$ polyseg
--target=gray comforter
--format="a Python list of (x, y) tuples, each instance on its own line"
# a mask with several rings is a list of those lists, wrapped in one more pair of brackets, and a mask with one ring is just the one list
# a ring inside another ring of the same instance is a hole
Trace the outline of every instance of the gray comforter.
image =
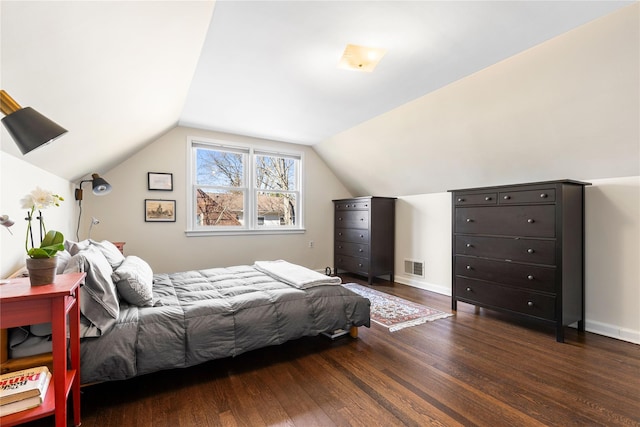
[(250, 266), (232, 267), (154, 275), (153, 307), (138, 307), (121, 302), (117, 323), (99, 338), (83, 338), (81, 345), (81, 383), (124, 379), (160, 370), (185, 367), (211, 360), (237, 355), (253, 349), (274, 345), (305, 336), (312, 336), (327, 331), (354, 326), (370, 326), (370, 301), (339, 285), (324, 285), (301, 290), (276, 280)]

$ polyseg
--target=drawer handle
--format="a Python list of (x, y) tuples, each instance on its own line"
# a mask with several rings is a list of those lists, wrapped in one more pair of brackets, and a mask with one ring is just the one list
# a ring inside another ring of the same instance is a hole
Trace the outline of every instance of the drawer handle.
[(469, 248), (473, 247), (473, 245), (469, 243), (468, 244), (467, 242), (466, 247)]
[(363, 238), (364, 238), (364, 234), (363, 236), (362, 234), (358, 237)]
[(364, 218), (360, 218), (360, 221), (364, 221)]
[(344, 234), (342, 232), (338, 232), (338, 235), (341, 236)]
[(535, 222), (534, 219), (530, 218), (528, 219), (527, 220), (528, 223), (533, 223)]
[(364, 250), (360, 248), (359, 251), (360, 252), (362, 253), (363, 251)]
[(472, 290), (472, 288), (468, 287), (466, 289), (467, 292), (471, 292)]
[(545, 193), (541, 193), (540, 196), (540, 198), (546, 198), (549, 196)]
[(535, 253), (535, 250), (532, 248), (528, 248), (530, 249), (527, 249), (527, 251), (530, 255), (531, 254)]
[(468, 270), (472, 270), (472, 267), (469, 265), (467, 265), (466, 268)]
[(458, 198), (457, 200), (458, 202), (462, 202), (466, 200), (463, 198)]
[(492, 198), (490, 196), (486, 196), (488, 197), (485, 197), (485, 201), (490, 201)]
[(535, 304), (531, 301), (528, 301), (527, 304), (529, 307), (533, 307), (534, 305)]
[(340, 249), (344, 248), (340, 245), (338, 245), (338, 248)]
[(512, 198), (510, 197), (512, 196), (506, 195), (502, 198), (505, 200), (508, 200)]
[(529, 280), (534, 280), (535, 277), (532, 275), (528, 275), (527, 278)]
[(361, 267), (364, 265), (360, 263), (359, 262), (358, 266)]
[(469, 223), (473, 222), (473, 219), (468, 218), (467, 217), (466, 222)]
[(339, 217), (338, 220), (341, 221), (344, 219), (341, 217)]

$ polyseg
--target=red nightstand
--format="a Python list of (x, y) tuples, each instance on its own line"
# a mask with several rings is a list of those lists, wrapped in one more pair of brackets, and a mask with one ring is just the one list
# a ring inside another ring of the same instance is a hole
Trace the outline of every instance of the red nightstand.
[[(72, 393), (74, 425), (80, 426), (80, 361), (79, 322), (80, 314), (79, 287), (86, 273), (73, 273), (69, 274), (57, 275), (54, 284), (38, 286), (31, 286), (28, 278), (11, 279), (9, 284), (0, 285), (0, 329), (47, 322), (52, 322), (53, 377), (44, 401), (39, 407), (0, 417), (0, 425), (8, 427), (55, 414), (55, 427), (67, 426), (67, 398), (70, 391)], [(70, 345), (70, 366), (67, 366), (66, 337), (67, 313), (69, 318)]]

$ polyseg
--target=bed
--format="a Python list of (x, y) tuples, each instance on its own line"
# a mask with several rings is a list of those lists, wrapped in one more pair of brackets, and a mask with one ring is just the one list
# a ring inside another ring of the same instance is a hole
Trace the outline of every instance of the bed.
[[(259, 261), (254, 264), (179, 272), (168, 274), (154, 274), (148, 264), (138, 256), (123, 256), (111, 242), (90, 240), (82, 242), (67, 242), (65, 254), (60, 254), (59, 272), (85, 271), (87, 276), (80, 292), (81, 310), (81, 383), (121, 380), (165, 369), (182, 368), (221, 358), (232, 357), (258, 348), (281, 344), (287, 341), (341, 329), (351, 331), (352, 337), (357, 335), (357, 327), (370, 325), (370, 301), (340, 285), (339, 278), (329, 277), (285, 261)], [(39, 346), (46, 345), (41, 325), (34, 325), (31, 331), (24, 327), (10, 332), (10, 355), (15, 358)]]

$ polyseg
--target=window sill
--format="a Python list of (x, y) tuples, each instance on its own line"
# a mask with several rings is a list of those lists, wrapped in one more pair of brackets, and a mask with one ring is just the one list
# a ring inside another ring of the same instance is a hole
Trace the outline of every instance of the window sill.
[(186, 237), (196, 237), (217, 236), (240, 235), (273, 235), (296, 234), (302, 234), (306, 232), (306, 229), (255, 229), (251, 230), (247, 229), (239, 230), (186, 230), (185, 233)]

